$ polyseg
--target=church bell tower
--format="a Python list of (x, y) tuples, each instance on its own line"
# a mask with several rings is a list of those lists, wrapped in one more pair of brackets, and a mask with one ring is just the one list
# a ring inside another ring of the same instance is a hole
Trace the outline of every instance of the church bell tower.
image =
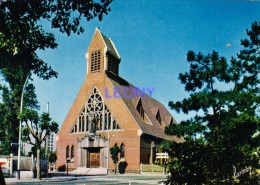
[(111, 38), (108, 38), (100, 32), (99, 28), (96, 28), (93, 36), (90, 45), (86, 54), (86, 58), (88, 62), (87, 69), (87, 75), (89, 75), (107, 72), (111, 73), (114, 75), (118, 76), (119, 72), (119, 64), (121, 60), (121, 59), (117, 51)]

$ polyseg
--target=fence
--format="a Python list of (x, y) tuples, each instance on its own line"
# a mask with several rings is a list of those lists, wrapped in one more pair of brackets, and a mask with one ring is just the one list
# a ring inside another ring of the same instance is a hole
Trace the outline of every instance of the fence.
[[(20, 170), (31, 171), (33, 167), (33, 158), (31, 157), (27, 157), (21, 156), (20, 169)], [(18, 158), (17, 156), (13, 156), (13, 170), (17, 170)]]
[(164, 166), (162, 165), (148, 164), (142, 164), (141, 162), (140, 167), (140, 171), (143, 172), (160, 172), (164, 173)]

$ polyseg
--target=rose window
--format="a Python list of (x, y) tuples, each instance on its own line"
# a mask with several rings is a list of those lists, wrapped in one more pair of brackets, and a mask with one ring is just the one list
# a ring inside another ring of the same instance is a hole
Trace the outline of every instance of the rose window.
[(103, 104), (101, 96), (98, 94), (96, 89), (95, 88), (91, 95), (87, 103), (87, 108), (89, 113), (90, 112), (91, 114), (95, 113), (102, 112), (103, 108)]

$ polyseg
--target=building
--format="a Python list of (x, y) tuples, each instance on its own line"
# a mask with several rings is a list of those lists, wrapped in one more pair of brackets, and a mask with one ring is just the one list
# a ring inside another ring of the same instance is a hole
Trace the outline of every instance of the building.
[(48, 152), (55, 152), (56, 150), (56, 136), (57, 134), (53, 132), (47, 137), (46, 138), (45, 147)]
[(153, 88), (137, 88), (119, 76), (119, 66), (121, 59), (112, 40), (101, 33), (99, 29), (96, 29), (86, 55), (88, 61), (86, 78), (58, 134), (57, 149), (57, 168), (66, 166), (66, 160), (68, 159), (70, 168), (84, 167), (89, 168), (106, 168), (113, 169), (114, 165), (110, 157), (109, 148), (117, 145), (120, 149), (120, 163), (124, 163), (127, 172), (139, 172), (140, 163), (148, 164), (155, 161), (155, 155), (161, 142), (165, 139), (179, 141), (178, 137), (167, 136), (164, 132), (165, 126), (177, 123), (167, 109), (160, 103), (151, 97)]

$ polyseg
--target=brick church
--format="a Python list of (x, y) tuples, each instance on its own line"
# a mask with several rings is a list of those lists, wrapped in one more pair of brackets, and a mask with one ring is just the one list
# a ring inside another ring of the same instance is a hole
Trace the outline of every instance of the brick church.
[(102, 168), (113, 169), (114, 165), (110, 156), (109, 149), (115, 145), (120, 148), (119, 159), (119, 163), (124, 163), (126, 172), (139, 172), (140, 168), (140, 163), (147, 164), (154, 163), (156, 152), (159, 152), (159, 145), (164, 139), (179, 141), (177, 137), (167, 136), (164, 132), (164, 128), (168, 125), (177, 123), (170, 113), (162, 104), (151, 97), (152, 89), (139, 89), (119, 76), (119, 66), (121, 59), (114, 44), (111, 39), (102, 34), (97, 27), (94, 34), (86, 55), (87, 63), (87, 73), (86, 78), (63, 124), (58, 134), (57, 147), (57, 168), (66, 166), (66, 161), (68, 158), (70, 170), (78, 167), (89, 168)]

